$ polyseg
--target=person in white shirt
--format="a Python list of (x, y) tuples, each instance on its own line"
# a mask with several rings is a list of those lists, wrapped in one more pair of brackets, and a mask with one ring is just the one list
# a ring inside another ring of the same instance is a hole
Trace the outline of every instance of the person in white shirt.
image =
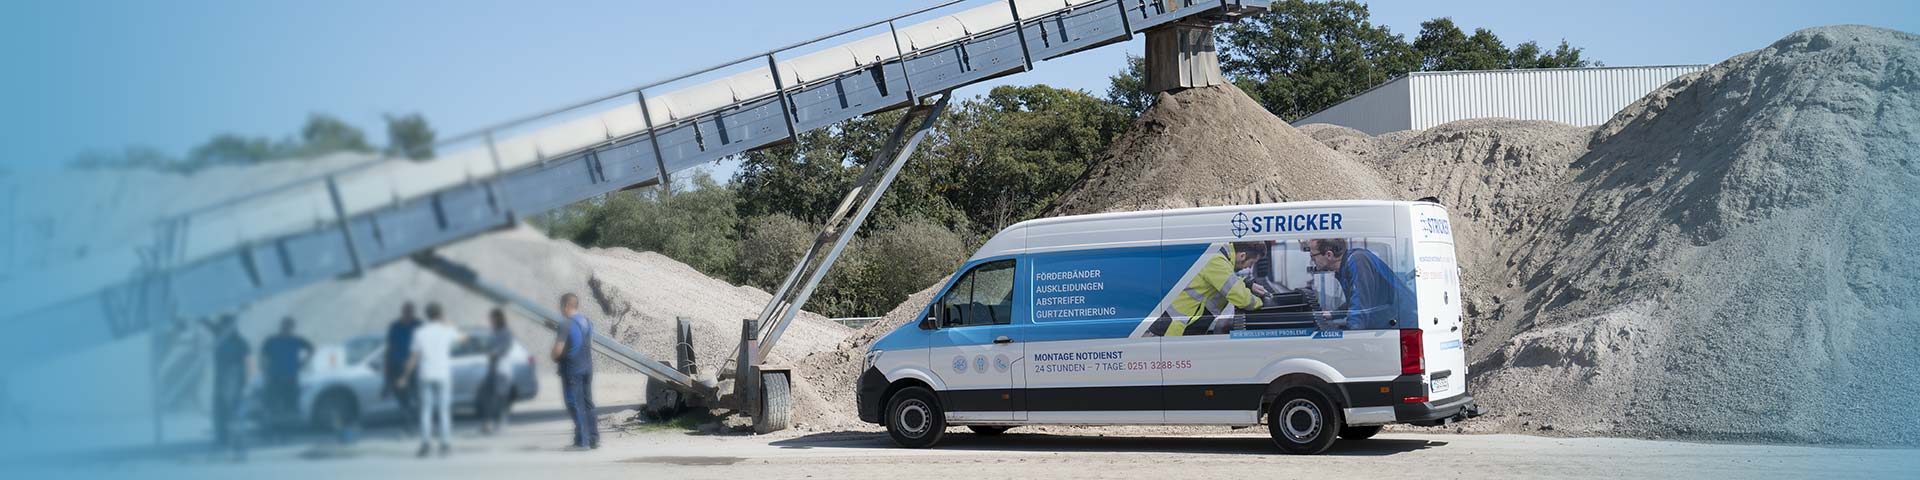
[[(450, 452), (451, 405), (452, 401), (452, 348), (463, 339), (463, 335), (444, 321), (441, 308), (436, 302), (426, 306), (427, 322), (416, 329), (413, 335), (410, 355), (403, 374), (399, 380), (403, 388), (410, 378), (417, 379), (419, 388), (414, 389), (419, 394), (421, 445), (417, 456), (426, 457), (431, 451), (431, 440), (436, 434), (440, 443), (440, 456), (447, 456)], [(439, 428), (436, 432), (432, 427), (437, 417)]]

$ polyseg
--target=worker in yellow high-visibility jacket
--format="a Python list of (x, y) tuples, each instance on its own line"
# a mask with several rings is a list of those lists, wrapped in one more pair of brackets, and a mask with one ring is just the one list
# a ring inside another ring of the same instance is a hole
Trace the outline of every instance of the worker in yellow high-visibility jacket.
[(1242, 312), (1261, 307), (1261, 297), (1268, 293), (1258, 284), (1249, 286), (1243, 279), (1242, 272), (1253, 268), (1267, 253), (1266, 242), (1236, 242), (1215, 248), (1201, 269), (1183, 290), (1175, 295), (1168, 310), (1148, 328), (1147, 335), (1154, 336), (1204, 335), (1210, 333), (1215, 319), (1231, 304)]

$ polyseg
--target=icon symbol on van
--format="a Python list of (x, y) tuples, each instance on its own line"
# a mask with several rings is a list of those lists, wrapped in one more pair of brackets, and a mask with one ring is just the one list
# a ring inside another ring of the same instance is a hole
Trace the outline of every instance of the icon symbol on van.
[(1010, 369), (1010, 363), (1008, 357), (1003, 354), (996, 356), (994, 365), (996, 372), (1005, 373)]
[(977, 373), (986, 373), (988, 366), (986, 357), (983, 355), (976, 355), (974, 359), (974, 368)]
[(955, 356), (952, 361), (952, 366), (956, 373), (965, 373), (967, 369), (967, 359), (963, 356)]
[(1250, 230), (1248, 217), (1243, 211), (1235, 215), (1231, 221), (1231, 233), (1237, 238), (1242, 238)]

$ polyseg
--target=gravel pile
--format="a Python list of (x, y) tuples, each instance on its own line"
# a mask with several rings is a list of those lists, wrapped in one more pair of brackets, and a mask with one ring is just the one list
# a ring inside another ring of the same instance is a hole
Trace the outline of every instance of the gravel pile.
[(1560, 205), (1546, 213), (1539, 234), (1509, 254), (1520, 297), (1496, 306), (1484, 319), (1472, 353), (1479, 373), (1471, 385), (1489, 406), (1515, 413), (1503, 422), (1553, 426), (1556, 431), (1577, 434), (1879, 444), (1920, 444), (1920, 434), (1908, 428), (1920, 407), (1909, 400), (1920, 394), (1920, 332), (1907, 325), (1920, 316), (1919, 201), (1920, 159), (1920, 36), (1872, 27), (1842, 26), (1801, 30), (1761, 50), (1741, 55), (1652, 93), (1597, 129), (1584, 156), (1570, 166)]

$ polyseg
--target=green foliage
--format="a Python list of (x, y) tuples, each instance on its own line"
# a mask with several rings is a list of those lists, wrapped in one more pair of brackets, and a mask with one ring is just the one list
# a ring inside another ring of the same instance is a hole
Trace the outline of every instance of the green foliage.
[(692, 178), (692, 188), (661, 198), (656, 190), (644, 189), (611, 193), (601, 200), (569, 215), (579, 215), (578, 219), (565, 225), (548, 225), (558, 234), (562, 228), (569, 237), (583, 244), (606, 247), (624, 247), (639, 251), (654, 251), (673, 258), (707, 274), (724, 278), (729, 277), (735, 267), (736, 233), (740, 223), (735, 211), (735, 194), (730, 186), (719, 184), (703, 172)]
[[(367, 142), (363, 131), (331, 115), (317, 113), (310, 115), (297, 136), (275, 141), (268, 137), (223, 133), (189, 149), (185, 157), (174, 157), (156, 149), (131, 145), (119, 152), (101, 151), (82, 152), (67, 163), (73, 168), (135, 168), (180, 173), (192, 173), (202, 169), (223, 165), (251, 165), (269, 162), (314, 158), (340, 152), (369, 153), (376, 150)], [(388, 116), (389, 135), (397, 146), (405, 146), (407, 152), (423, 155), (412, 158), (424, 158), (432, 156), (433, 131), (421, 114), (412, 114), (399, 117)]]
[(1368, 6), (1354, 1), (1306, 2), (1296, 0), (1272, 3), (1269, 12), (1226, 26), (1220, 30), (1222, 71), (1270, 111), (1288, 122), (1314, 113), (1414, 69), (1418, 62), (1411, 46), (1385, 26), (1370, 24)]
[(941, 127), (941, 140), (929, 152), (928, 164), (936, 169), (936, 181), (951, 182), (936, 190), (967, 217), (979, 232), (992, 232), (1016, 222), (1038, 216), (1058, 196), (1073, 186), (1117, 135), (1128, 126), (1129, 116), (1120, 108), (1084, 92), (1040, 86), (1004, 86), (993, 89), (986, 97), (962, 103)]
[(387, 126), (388, 144), (386, 150), (388, 154), (418, 160), (430, 158), (434, 155), (433, 145), (436, 135), (424, 116), (417, 113), (396, 116), (391, 114), (383, 116)]
[(1412, 44), (1421, 56), (1421, 70), (1434, 71), (1583, 67), (1590, 63), (1580, 58), (1580, 49), (1571, 47), (1563, 40), (1553, 52), (1542, 52), (1537, 42), (1525, 42), (1510, 50), (1493, 32), (1483, 28), (1476, 29), (1472, 36), (1467, 35), (1449, 18), (1438, 18), (1422, 23), (1422, 32)]
[(1334, 105), (1389, 80), (1414, 71), (1579, 67), (1591, 64), (1581, 57), (1581, 50), (1563, 42), (1552, 52), (1543, 52), (1537, 43), (1527, 41), (1510, 50), (1491, 30), (1479, 29), (1469, 36), (1446, 17), (1423, 22), (1421, 32), (1412, 43), (1384, 26), (1371, 24), (1367, 5), (1347, 0), (1316, 2), (1290, 0), (1271, 4), (1269, 12), (1223, 27), (1220, 32), (1222, 70), (1242, 89), (1283, 120), (1293, 121)]
[[(950, 108), (884, 196), (868, 225), (880, 231), (910, 220), (925, 220), (970, 233), (992, 231), (1038, 214), (1041, 208), (1072, 185), (1129, 122), (1123, 109), (1080, 91), (1038, 86), (1001, 86), (982, 97), (961, 100)], [(747, 219), (778, 213), (812, 223), (823, 223), (858, 177), (863, 164), (878, 155), (900, 113), (894, 112), (844, 122), (831, 128), (804, 133), (798, 143), (746, 154), (735, 180), (739, 187), (740, 216)]]
[(743, 283), (769, 290), (775, 289), (792, 269), (795, 263), (819, 235), (820, 227), (799, 220), (784, 214), (774, 214), (749, 218), (743, 223), (742, 234), (738, 247), (738, 266), (733, 279)]
[(1146, 66), (1144, 57), (1128, 54), (1126, 59), (1127, 65), (1119, 72), (1109, 78), (1110, 85), (1107, 94), (1107, 101), (1119, 107), (1133, 117), (1137, 117), (1150, 108), (1157, 97), (1146, 89)]
[(315, 113), (310, 115), (301, 132), (301, 143), (279, 157), (312, 157), (338, 152), (370, 152), (374, 149), (368, 144), (362, 131), (331, 115)]

